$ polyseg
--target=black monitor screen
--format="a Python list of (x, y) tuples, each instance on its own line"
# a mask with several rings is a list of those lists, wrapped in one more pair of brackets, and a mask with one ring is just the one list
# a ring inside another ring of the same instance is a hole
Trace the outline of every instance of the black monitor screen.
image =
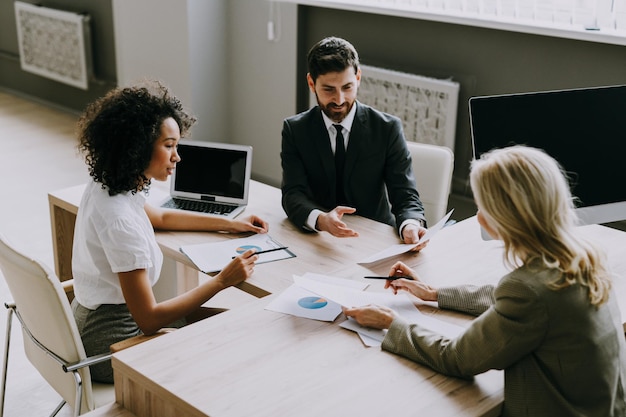
[(557, 160), (568, 173), (573, 195), (579, 199), (577, 206), (584, 207), (626, 201), (626, 85), (494, 96), (475, 97), (470, 99), (470, 116), (474, 154), (476, 158), (490, 149), (506, 147), (512, 144), (523, 144), (543, 149)]

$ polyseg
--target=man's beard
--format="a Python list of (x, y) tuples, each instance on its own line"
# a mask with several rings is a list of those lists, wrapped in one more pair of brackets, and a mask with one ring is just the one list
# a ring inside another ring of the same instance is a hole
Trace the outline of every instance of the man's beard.
[(346, 117), (350, 111), (354, 103), (344, 102), (344, 104), (338, 107), (331, 103), (325, 106), (322, 105), (318, 99), (317, 101), (320, 108), (329, 119), (336, 123), (342, 122)]

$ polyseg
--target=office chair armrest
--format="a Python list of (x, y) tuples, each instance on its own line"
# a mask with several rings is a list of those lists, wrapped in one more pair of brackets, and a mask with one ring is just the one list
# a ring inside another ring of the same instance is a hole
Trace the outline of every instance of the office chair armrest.
[(111, 359), (113, 353), (154, 338), (176, 329), (166, 329), (168, 328), (160, 330), (154, 334), (149, 336), (141, 335), (124, 340), (111, 345), (111, 352), (98, 355), (91, 356), (75, 363), (64, 365), (61, 366), (65, 372), (72, 372), (87, 366), (95, 365), (95, 364), (106, 361)]
[(73, 372), (86, 366), (90, 366), (98, 363), (106, 361), (111, 359), (112, 353), (104, 353), (99, 355), (95, 355), (74, 363), (65, 365), (65, 364), (61, 366), (65, 372)]
[(115, 353), (128, 348), (152, 339), (175, 330), (170, 328), (164, 328), (149, 336), (144, 335), (140, 335), (115, 343), (110, 346), (110, 352)]
[(72, 292), (73, 292), (74, 288), (73, 287), (73, 279), (67, 279), (69, 280), (61, 281), (62, 288), (66, 294)]

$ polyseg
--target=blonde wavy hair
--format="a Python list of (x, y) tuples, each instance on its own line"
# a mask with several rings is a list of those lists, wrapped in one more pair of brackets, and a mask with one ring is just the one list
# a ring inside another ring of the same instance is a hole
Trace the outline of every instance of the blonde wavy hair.
[(478, 207), (486, 221), (505, 244), (505, 260), (510, 267), (517, 267), (539, 260), (548, 268), (556, 268), (562, 272), (561, 277), (550, 285), (556, 290), (579, 284), (588, 288), (591, 305), (598, 306), (607, 301), (611, 285), (604, 254), (589, 242), (576, 234), (577, 217), (574, 211), (574, 203), (566, 177), (558, 162), (541, 150), (524, 146), (517, 145), (506, 148), (492, 150), (471, 163), (470, 183)]

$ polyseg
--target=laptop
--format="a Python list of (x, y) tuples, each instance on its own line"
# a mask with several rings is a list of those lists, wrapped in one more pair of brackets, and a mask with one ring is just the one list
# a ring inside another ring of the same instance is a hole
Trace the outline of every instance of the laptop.
[(184, 140), (180, 140), (178, 146), (178, 153), (181, 159), (177, 164), (171, 179), (170, 196), (160, 207), (195, 211), (226, 218), (233, 218), (242, 213), (248, 203), (252, 158), (252, 146), (223, 143)]

